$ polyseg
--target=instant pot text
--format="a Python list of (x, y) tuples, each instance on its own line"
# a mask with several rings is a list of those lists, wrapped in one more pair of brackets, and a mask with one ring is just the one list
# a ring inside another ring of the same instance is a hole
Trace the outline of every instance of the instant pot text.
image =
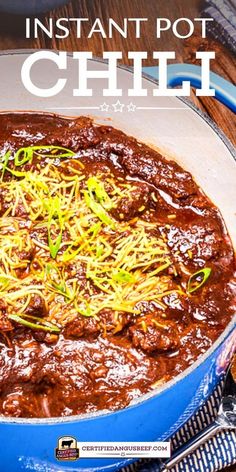
[[(89, 18), (58, 18), (60, 19), (49, 18), (43, 22), (37, 18), (26, 18), (26, 38), (38, 38), (42, 31), (48, 38), (65, 39), (70, 35), (70, 28), (75, 27), (78, 40), (83, 37), (91, 38), (94, 36), (99, 36), (103, 38), (113, 38), (114, 33), (118, 33), (122, 38), (127, 38), (132, 29), (137, 40), (142, 37), (143, 31), (143, 26), (147, 24), (149, 18), (124, 18), (123, 23), (118, 24), (113, 18), (108, 18), (105, 25), (100, 18), (96, 18), (92, 25)], [(188, 18), (179, 18), (172, 22), (167, 18), (156, 18), (155, 34), (157, 39), (164, 35), (166, 31), (171, 31), (173, 35), (179, 38), (184, 39), (188, 38), (194, 34), (196, 26), (200, 26), (200, 33), (202, 38), (206, 38), (207, 30), (207, 23), (214, 20), (211, 18), (195, 18), (193, 21)], [(183, 26), (185, 30), (183, 33)]]
[[(139, 39), (143, 33), (143, 25), (148, 22), (148, 18), (124, 18), (122, 24), (118, 24), (114, 19), (108, 18), (105, 26), (98, 17), (91, 26), (88, 18), (60, 18), (56, 20), (49, 17), (45, 23), (37, 18), (26, 18), (26, 38), (38, 38), (41, 33), (50, 38), (64, 39), (70, 35), (70, 28), (75, 26), (78, 38), (85, 36), (90, 39), (94, 36), (104, 38), (112, 38), (115, 33), (127, 39), (131, 26), (135, 33), (135, 37)], [(21, 71), (22, 81), (26, 89), (33, 95), (44, 98), (55, 96), (61, 92), (67, 83), (68, 64), (66, 52), (42, 51), (33, 52), (25, 61)], [(173, 89), (168, 87), (168, 65), (176, 59), (175, 51), (153, 51), (151, 59), (145, 51), (128, 51), (128, 58), (133, 68), (133, 85), (126, 91), (130, 97), (147, 96), (148, 90), (143, 87), (142, 70), (146, 60), (152, 59), (158, 67), (157, 74), (158, 86), (152, 90), (153, 96), (190, 96), (190, 81), (183, 81), (181, 88)], [(90, 70), (89, 61), (94, 58), (91, 51), (74, 51), (73, 60), (78, 62), (78, 78), (76, 86), (71, 92), (75, 97), (93, 96), (93, 90), (89, 85), (89, 79), (106, 79), (108, 85), (101, 91), (104, 96), (121, 97), (124, 92), (119, 86), (117, 75), (118, 64), (122, 62), (123, 55), (121, 51), (104, 51), (102, 56), (106, 63), (106, 67), (101, 70)], [(207, 34), (207, 23), (214, 20), (210, 18), (195, 18), (193, 21), (187, 18), (179, 18), (172, 22), (167, 18), (157, 18), (155, 24), (155, 34), (157, 39), (168, 31), (181, 40), (183, 40), (193, 35), (197, 24), (203, 39)], [(196, 51), (195, 56), (201, 66), (201, 87), (195, 90), (198, 96), (215, 96), (215, 89), (210, 87), (210, 70), (211, 60), (215, 59), (215, 51)], [(31, 71), (35, 64), (43, 60), (51, 61), (56, 66), (55, 82), (48, 87), (43, 88), (33, 81)], [(95, 87), (99, 87), (99, 80), (98, 80)]]

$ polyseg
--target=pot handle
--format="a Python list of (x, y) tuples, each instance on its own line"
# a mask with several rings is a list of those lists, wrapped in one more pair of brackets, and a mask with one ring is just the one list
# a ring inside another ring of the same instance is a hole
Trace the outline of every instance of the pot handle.
[[(196, 65), (188, 64), (172, 64), (168, 66), (168, 70), (167, 81), (169, 87), (175, 87), (182, 84), (183, 81), (190, 81), (191, 86), (196, 88), (200, 88), (201, 84), (201, 67)], [(210, 75), (210, 87), (215, 89), (215, 98), (221, 102), (234, 112), (236, 112), (236, 87), (232, 84), (215, 73), (211, 72)], [(157, 78), (158, 67), (144, 67), (143, 70), (153, 77)]]

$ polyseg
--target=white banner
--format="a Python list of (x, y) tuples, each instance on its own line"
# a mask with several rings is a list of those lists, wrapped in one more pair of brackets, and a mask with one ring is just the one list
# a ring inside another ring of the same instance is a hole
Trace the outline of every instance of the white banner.
[(82, 458), (147, 458), (169, 458), (171, 455), (171, 447), (170, 442), (81, 442), (77, 441), (77, 447), (79, 450), (79, 457)]

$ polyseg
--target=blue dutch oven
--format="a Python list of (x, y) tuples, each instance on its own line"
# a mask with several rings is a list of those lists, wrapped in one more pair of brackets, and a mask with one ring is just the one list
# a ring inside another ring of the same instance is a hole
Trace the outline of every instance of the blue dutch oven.
[[(114, 412), (101, 412), (65, 418), (47, 419), (21, 419), (1, 418), (0, 427), (0, 472), (40, 471), (45, 472), (111, 471), (117, 470), (131, 462), (131, 459), (81, 459), (71, 462), (58, 462), (55, 455), (58, 439), (63, 436), (73, 436), (79, 441), (146, 441), (165, 440), (177, 431), (210, 395), (232, 359), (236, 341), (235, 320), (232, 320), (214, 345), (189, 368), (165, 385), (131, 403), (130, 407)], [(230, 167), (222, 181), (227, 187), (220, 202), (231, 186), (230, 193), (222, 204), (231, 207), (235, 202), (229, 204), (235, 191), (231, 179), (233, 173), (236, 178), (235, 153), (230, 143), (211, 121), (188, 102), (174, 98), (175, 103), (184, 106), (183, 121), (174, 119), (173, 126), (178, 126), (166, 137), (166, 144), (174, 137), (176, 144), (180, 143), (179, 133), (184, 131), (191, 141), (191, 129), (194, 141), (188, 145), (194, 155), (196, 151), (196, 142), (200, 141), (200, 136), (204, 134), (202, 148), (209, 146), (209, 154), (220, 152), (220, 159), (217, 165), (220, 170), (214, 178), (221, 178), (220, 173), (224, 174), (225, 168)], [(183, 65), (174, 65), (169, 67), (169, 87), (181, 84), (182, 80), (189, 80), (194, 87), (199, 86), (200, 80), (200, 70), (197, 66)], [(213, 73), (211, 79), (211, 86), (216, 89), (216, 97), (235, 112), (236, 100), (235, 87)], [(151, 88), (156, 84), (151, 75), (156, 76), (156, 68), (145, 68), (144, 80)], [(17, 108), (32, 109), (32, 102), (18, 98)], [(159, 126), (169, 116), (168, 126), (171, 127), (171, 117), (175, 114), (174, 110), (169, 115), (163, 114)], [(45, 102), (34, 100), (33, 108), (45, 108)], [(132, 71), (120, 68), (121, 73), (129, 78)], [(12, 59), (3, 55), (5, 61), (9, 61), (8, 68)], [(13, 109), (14, 97), (9, 104)], [(127, 119), (119, 114), (118, 120)], [(231, 216), (225, 224), (230, 225)], [(232, 229), (232, 240), (236, 241)], [(198, 123), (200, 128), (199, 136), (197, 132)], [(197, 166), (204, 167), (204, 161)], [(56, 109), (55, 103), (49, 108)], [(160, 117), (156, 111), (156, 121)], [(122, 127), (121, 122), (117, 122), (118, 126)], [(70, 102), (75, 104), (74, 97)], [(147, 126), (152, 127), (151, 121)], [(20, 60), (18, 55), (15, 61)], [(209, 183), (210, 177), (205, 181)], [(191, 117), (186, 117), (189, 112)]]

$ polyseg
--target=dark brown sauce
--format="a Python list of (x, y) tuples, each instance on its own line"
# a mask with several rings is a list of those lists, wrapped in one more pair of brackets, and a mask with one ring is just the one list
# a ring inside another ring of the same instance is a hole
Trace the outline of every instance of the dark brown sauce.
[[(7, 416), (26, 417), (42, 417), (65, 416), (104, 409), (115, 410), (127, 406), (131, 400), (151, 390), (156, 385), (164, 383), (184, 370), (211, 346), (229, 322), (235, 308), (235, 262), (233, 249), (219, 212), (198, 187), (189, 173), (184, 171), (177, 163), (167, 160), (157, 152), (109, 126), (95, 126), (89, 118), (65, 119), (51, 114), (0, 114), (0, 147), (2, 155), (9, 150), (13, 153), (22, 147), (47, 145), (62, 146), (77, 153), (72, 168), (68, 168), (70, 159), (56, 162), (57, 169), (68, 177), (79, 174), (81, 161), (85, 178), (82, 188), (86, 188), (87, 179), (92, 176), (103, 175), (105, 183), (110, 175), (118, 185), (132, 185), (130, 198), (119, 196), (118, 205), (108, 211), (118, 228), (125, 224), (135, 227), (137, 219), (152, 227), (147, 232), (147, 238), (162, 238), (168, 249), (171, 262), (160, 275), (169, 285), (169, 293), (162, 297), (164, 308), (151, 300), (137, 303), (139, 314), (103, 309), (96, 318), (79, 314), (74, 318), (63, 324), (59, 335), (28, 328), (8, 319), (10, 309), (4, 300), (0, 299), (0, 414)], [(0, 189), (0, 222), (7, 216), (17, 219), (29, 238), (47, 247), (47, 235), (40, 225), (40, 218), (30, 227), (28, 214), (20, 197), (12, 215), (4, 182), (17, 181), (22, 178), (6, 170)], [(21, 259), (26, 262), (17, 272), (19, 280), (23, 280), (33, 268), (37, 273), (37, 260), (39, 248), (31, 247), (25, 255), (22, 251)], [(205, 267), (211, 269), (211, 275), (201, 288), (190, 294), (185, 291), (190, 275)], [(28, 315), (44, 318), (48, 316), (49, 308), (42, 298), (32, 295), (27, 306)], [(48, 160), (42, 156), (18, 167), (9, 159), (8, 168), (19, 171), (37, 171), (39, 162), (41, 170), (45, 169)], [(88, 278), (83, 271), (83, 264), (77, 259), (73, 266), (67, 265), (67, 271), (72, 274), (86, 293)], [(60, 300), (60, 309), (65, 315), (67, 299)], [(3, 260), (0, 259), (0, 268), (5, 270)], [(64, 230), (63, 239), (66, 245), (67, 234)], [(99, 289), (93, 287), (95, 295), (99, 295)], [(155, 265), (146, 271), (155, 270)]]

